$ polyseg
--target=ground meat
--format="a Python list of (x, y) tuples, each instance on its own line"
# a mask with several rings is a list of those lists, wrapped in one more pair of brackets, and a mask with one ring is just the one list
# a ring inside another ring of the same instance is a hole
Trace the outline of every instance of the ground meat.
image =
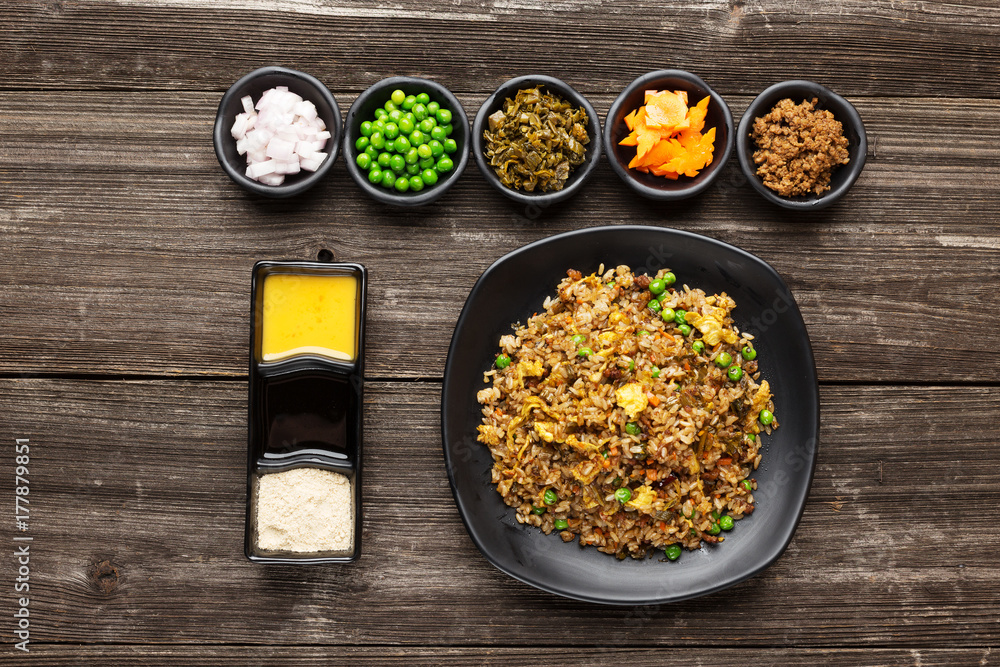
[(645, 289), (650, 285), (651, 279), (648, 275), (643, 274), (635, 278), (635, 284), (639, 286), (640, 288)]
[(752, 156), (757, 166), (756, 174), (763, 179), (764, 185), (782, 196), (792, 196), (812, 193), (818, 195), (830, 189), (831, 174), (836, 167), (849, 162), (848, 141), (843, 132), (843, 126), (829, 110), (816, 110), (817, 98), (797, 104), (788, 98), (779, 101), (765, 116), (755, 118), (752, 135), (759, 149)]

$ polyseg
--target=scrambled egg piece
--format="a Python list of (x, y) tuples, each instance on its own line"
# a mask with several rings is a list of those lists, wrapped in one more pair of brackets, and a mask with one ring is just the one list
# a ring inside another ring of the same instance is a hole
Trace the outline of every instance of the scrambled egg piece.
[(482, 424), (477, 427), (479, 434), (479, 441), (489, 445), (495, 445), (499, 444), (499, 436), (496, 428), (486, 424)]
[(554, 438), (553, 430), (555, 425), (550, 423), (536, 422), (534, 424), (534, 429), (542, 440), (548, 443), (553, 442)]
[(630, 419), (633, 419), (647, 407), (648, 401), (646, 394), (641, 384), (634, 382), (623, 385), (616, 390), (616, 394), (617, 404), (624, 409)]
[(612, 331), (606, 331), (598, 334), (598, 339), (602, 346), (603, 347), (610, 347), (614, 345), (620, 338), (618, 334)]
[(657, 497), (656, 493), (649, 485), (643, 485), (633, 491), (632, 499), (628, 501), (627, 505), (637, 510), (647, 513), (651, 513), (653, 504)]
[(688, 312), (685, 317), (688, 322), (702, 333), (705, 343), (712, 346), (717, 345), (722, 339), (731, 344), (736, 344), (738, 338), (733, 330), (724, 328), (724, 321), (728, 314), (728, 309), (705, 306), (706, 315)]
[(520, 360), (517, 365), (518, 374), (522, 379), (525, 377), (537, 377), (543, 375), (544, 371), (543, 365), (541, 361), (534, 361)]

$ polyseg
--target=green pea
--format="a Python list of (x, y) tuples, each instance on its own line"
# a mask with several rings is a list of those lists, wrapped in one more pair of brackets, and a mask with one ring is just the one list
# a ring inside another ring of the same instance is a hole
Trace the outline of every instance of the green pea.
[(445, 173), (450, 172), (454, 168), (454, 164), (452, 160), (447, 156), (442, 156), (438, 161), (435, 168), (439, 173)]
[(391, 122), (386, 124), (383, 133), (384, 137), (389, 140), (392, 140), (399, 136), (400, 131), (398, 126), (395, 122)]
[(740, 380), (743, 374), (742, 368), (736, 365), (733, 365), (729, 367), (727, 374), (730, 380), (736, 382)]
[(387, 121), (387, 119), (382, 119), (380, 118), (372, 123), (372, 132), (378, 131), (381, 132), (383, 131)]
[(657, 367), (654, 366), (652, 369), (652, 373), (651, 374), (653, 378), (659, 378), (661, 373), (661, 370)]
[(375, 117), (378, 119), (384, 119), (388, 117), (388, 113), (385, 109), (381, 108), (377, 108), (374, 113)]
[(499, 369), (504, 369), (508, 367), (511, 363), (511, 358), (506, 354), (501, 354), (496, 357), (495, 364)]
[(431, 151), (432, 156), (436, 158), (441, 157), (444, 153), (444, 148), (442, 142), (435, 139), (433, 139), (427, 143)]
[(649, 291), (655, 295), (659, 295), (664, 293), (666, 289), (666, 284), (664, 280), (660, 279), (657, 279), (650, 282), (648, 286)]
[(770, 425), (773, 421), (774, 417), (772, 412), (766, 409), (762, 409), (759, 414), (759, 419), (760, 423), (766, 426)]
[(405, 161), (403, 156), (396, 154), (391, 157), (389, 165), (393, 172), (399, 174), (403, 172), (405, 168)]
[(416, 101), (416, 95), (407, 95), (402, 102), (401, 105), (403, 109), (408, 111), (415, 105)]
[(368, 179), (371, 183), (376, 184), (380, 184), (382, 179), (382, 172), (377, 166), (372, 168), (368, 173)]
[(400, 193), (404, 193), (408, 191), (410, 186), (408, 178), (404, 175), (405, 176), (401, 176), (395, 180), (394, 185), (395, 189)]
[(441, 109), (436, 112), (435, 116), (440, 123), (446, 125), (451, 123), (452, 119), (452, 112), (447, 109)]
[(543, 495), (543, 500), (546, 505), (552, 505), (558, 502), (559, 498), (555, 491), (551, 489), (546, 489)]
[(752, 442), (756, 441), (756, 435), (752, 433), (748, 433), (750, 434), (747, 434), (747, 438)]
[(553, 521), (553, 527), (557, 530), (566, 530), (568, 527), (568, 521), (564, 519), (557, 519)]
[(384, 110), (390, 113), (395, 110), (399, 110), (398, 109), (397, 105), (393, 102), (391, 98), (387, 100), (383, 106)]
[(672, 285), (676, 282), (676, 276), (672, 272), (668, 272), (662, 276), (662, 280), (664, 280), (666, 286), (668, 287)]
[(385, 147), (386, 143), (384, 138), (381, 132), (376, 131), (372, 133), (369, 139), (371, 145), (377, 149), (381, 150)]
[(670, 293), (665, 291), (663, 293), (656, 296), (656, 299), (662, 303), (665, 300), (671, 297)]
[(652, 312), (657, 313), (661, 312), (662, 306), (658, 300), (653, 299), (648, 302), (648, 307)]
[(580, 334), (578, 334), (573, 336), (571, 340), (574, 344), (578, 346), (587, 340), (587, 336)]
[(394, 147), (396, 151), (400, 153), (404, 153), (409, 150), (411, 146), (409, 141), (405, 136), (400, 136), (395, 139), (394, 143)]
[(730, 354), (726, 352), (721, 352), (714, 360), (716, 365), (720, 368), (727, 368), (731, 365), (733, 360)]
[(750, 493), (753, 489), (753, 482), (749, 479), (743, 479), (740, 483), (744, 490)]
[(666, 322), (670, 322), (674, 320), (676, 313), (672, 308), (667, 307), (662, 309), (660, 314), (663, 321)]
[(394, 109), (388, 112), (388, 120), (393, 122), (397, 122), (403, 117), (403, 113), (397, 109)]
[(415, 124), (411, 118), (404, 117), (399, 120), (398, 127), (399, 131), (404, 134), (408, 135), (413, 132), (415, 128)]
[(748, 344), (740, 351), (743, 358), (749, 361), (753, 360), (757, 357), (757, 353), (755, 349), (752, 345)]
[(718, 511), (712, 510), (714, 511), (710, 512), (710, 516), (713, 518), (714, 522), (718, 522), (718, 521), (721, 516), (721, 515)]
[(721, 528), (719, 524), (713, 522), (710, 526), (707, 532), (711, 535), (719, 535)]
[(414, 148), (410, 148), (404, 155), (404, 159), (407, 165), (416, 165), (419, 160), (419, 154), (418, 149)]
[(416, 95), (416, 103), (427, 105), (430, 101), (429, 93), (422, 92)]
[(541, 515), (545, 513), (546, 513), (547, 509), (543, 507), (532, 506), (532, 513), (536, 515)]
[(440, 109), (440, 104), (435, 101), (430, 101), (426, 103), (427, 109), (430, 114), (436, 115), (438, 110)]
[(458, 149), (457, 143), (454, 139), (450, 138), (446, 138), (443, 142), (444, 152), (447, 154), (454, 154)]
[[(407, 164), (405, 171), (407, 175), (411, 176), (416, 176), (420, 173), (420, 169), (419, 165), (415, 164)], [(421, 189), (423, 186), (423, 181), (421, 184)], [(411, 189), (412, 187), (412, 181), (411, 183)]]
[(453, 132), (453, 125), (451, 124), (450, 124), (443, 125), (443, 127), (446, 136), (450, 136)]
[(639, 330), (637, 333), (637, 335), (642, 336), (648, 336), (649, 334), (650, 333), (646, 330)]
[(435, 119), (430, 118), (425, 118), (420, 121), (417, 127), (419, 129), (426, 134), (430, 134), (436, 125)]
[(674, 320), (678, 325), (686, 323), (686, 311), (683, 309), (676, 309)]
[(365, 121), (361, 123), (359, 130), (361, 135), (365, 137), (369, 137), (373, 130), (373, 123), (369, 121)]
[(630, 501), (632, 497), (632, 491), (627, 487), (621, 487), (615, 491), (615, 497), (620, 503), (624, 504)]
[(678, 328), (682, 335), (686, 337), (691, 334), (692, 330), (691, 326), (685, 323), (686, 324), (679, 324)]
[(426, 106), (422, 103), (418, 102), (412, 107), (411, 111), (418, 122), (423, 122), (428, 116), (428, 112)]
[(368, 170), (372, 164), (371, 157), (366, 153), (359, 153), (355, 159), (356, 163), (358, 167), (364, 170)]
[(390, 169), (382, 171), (382, 185), (387, 188), (392, 188), (395, 183), (396, 177), (392, 170)]
[(692, 344), (692, 349), (695, 353), (700, 354), (704, 351), (705, 347), (703, 340), (695, 340)]
[(425, 184), (429, 186), (436, 184), (438, 181), (438, 175), (436, 171), (432, 169), (428, 168), (424, 168), (420, 173), (420, 175)]
[(634, 371), (635, 369), (635, 361), (633, 360), (631, 360), (629, 364), (629, 371)]
[(361, 136), (355, 141), (355, 146), (358, 151), (363, 151), (367, 148), (370, 143), (369, 137)]
[(633, 422), (628, 422), (625, 427), (625, 431), (630, 435), (639, 435), (641, 432), (641, 427), (637, 423)]
[(392, 154), (388, 152), (381, 152), (377, 157), (377, 161), (380, 168), (384, 169), (389, 167), (392, 159)]
[(719, 520), (719, 525), (721, 529), (725, 531), (729, 531), (733, 529), (734, 525), (734, 520), (731, 516), (727, 515), (722, 515)]
[(419, 175), (414, 174), (409, 177), (410, 190), (416, 191), (421, 191), (425, 186), (424, 182)]
[(593, 350), (588, 347), (582, 347), (577, 351), (577, 356), (584, 358), (588, 358), (589, 356), (593, 354)]
[(424, 134), (418, 129), (413, 129), (408, 135), (409, 140), (412, 146), (417, 146), (426, 143), (427, 140)]
[(436, 160), (432, 157), (428, 158), (422, 158), (419, 163), (421, 169), (433, 169), (436, 164)]
[(419, 158), (424, 159), (433, 157), (430, 146), (426, 144), (423, 144), (417, 147), (417, 149)]
[(446, 140), (447, 136), (443, 127), (439, 126), (433, 126), (430, 132), (432, 139), (439, 141)]
[(370, 145), (365, 149), (365, 153), (374, 161), (377, 160), (380, 153), (378, 149)]
[(399, 89), (395, 89), (391, 94), (390, 98), (394, 105), (401, 105), (405, 101), (406, 97), (405, 92)]
[(675, 561), (678, 560), (682, 553), (682, 550), (680, 546), (676, 544), (672, 544), (664, 549), (664, 552), (667, 559), (671, 561)]

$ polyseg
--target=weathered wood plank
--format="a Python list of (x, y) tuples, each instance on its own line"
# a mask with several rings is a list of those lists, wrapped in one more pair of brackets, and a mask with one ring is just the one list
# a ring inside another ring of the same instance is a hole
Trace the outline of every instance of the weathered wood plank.
[[(440, 377), (454, 322), (475, 279), (492, 261), (513, 248), (557, 232), (606, 223), (633, 223), (671, 226), (703, 233), (740, 246), (770, 262), (787, 280), (799, 302), (811, 334), (823, 381), (979, 382), (998, 374), (1000, 359), (976, 351), (1000, 346), (1000, 332), (982, 315), (1000, 309), (1000, 231), (994, 221), (1000, 211), (1000, 111), (993, 102), (877, 99), (858, 102), (872, 137), (872, 155), (859, 183), (841, 204), (811, 215), (794, 214), (769, 205), (744, 184), (733, 158), (719, 184), (700, 198), (665, 206), (635, 199), (604, 162), (585, 190), (569, 202), (544, 211), (521, 210), (488, 187), (473, 165), (442, 201), (420, 210), (393, 210), (371, 202), (350, 181), (341, 161), (322, 185), (291, 202), (251, 198), (229, 181), (218, 167), (208, 137), (217, 94), (122, 93), (111, 101), (96, 93), (38, 93), (30, 100), (0, 96), (0, 131), (10, 163), (29, 166), (0, 172), (0, 241), (5, 257), (0, 305), (9, 316), (0, 323), (6, 344), (0, 351), (0, 373), (148, 373), (238, 375), (245, 373), (250, 267), (257, 258), (313, 259), (321, 248), (331, 248), (339, 258), (364, 262), (372, 272), (368, 372), (377, 377)], [(26, 112), (38, 102), (52, 112), (44, 119)], [(16, 117), (34, 118), (19, 135)], [(603, 112), (612, 98), (594, 98)], [(465, 95), (471, 111), (479, 97)], [(735, 99), (737, 114), (749, 99)]]
[[(431, 665), (468, 667), (472, 665), (506, 667), (512, 664), (533, 664), (541, 660), (550, 665), (589, 665), (626, 664), (636, 667), (664, 665), (663, 648), (585, 648), (576, 646), (545, 649), (494, 647), (468, 648), (445, 647), (349, 646), (274, 647), (188, 646), (111, 646), (30, 644), (30, 654), (18, 658), (21, 665), (68, 665), (110, 663), (117, 665), (184, 665), (209, 663), (219, 666), (252, 664), (265, 659), (269, 665)], [(863, 664), (869, 667), (892, 667), (996, 664), (992, 648), (960, 649), (754, 649), (730, 649), (713, 647), (670, 649), (669, 664), (680, 666), (768, 664), (809, 667), (820, 664), (835, 667)]]
[[(450, 495), (439, 442), (437, 383), (370, 383), (366, 403), (365, 548), (360, 562), (346, 566), (293, 568), (252, 565), (242, 557), (245, 457), (245, 385), (241, 382), (0, 380), (0, 402), (5, 408), (0, 433), (8, 457), (15, 437), (31, 438), (32, 635), (38, 642), (138, 643), (495, 645), (590, 646), (619, 649), (641, 646), (913, 647), (972, 648), (996, 645), (1000, 627), (995, 611), (1000, 585), (994, 554), (1000, 531), (994, 516), (1000, 493), (994, 481), (1000, 473), (1000, 402), (991, 388), (826, 387), (822, 393), (823, 423), (815, 484), (799, 529), (787, 553), (765, 573), (728, 591), (676, 605), (621, 609), (572, 602), (526, 587), (495, 570), (475, 551), (462, 526)], [(12, 581), (12, 559), (0, 562), (0, 580)], [(11, 503), (12, 488), (0, 488), (0, 503)], [(102, 562), (112, 569), (97, 577)]]
[[(594, 1), (444, 3), (401, 10), (368, 0), (340, 3), (289, 0), (279, 3), (231, 1), (207, 8), (202, 1), (142, 0), (130, 2), (22, 3), (8, 11), (0, 39), (7, 57), (0, 65), (4, 86), (14, 88), (185, 88), (222, 90), (241, 74), (261, 64), (279, 63), (309, 71), (330, 84), (359, 91), (391, 73), (431, 76), (462, 92), (494, 87), (514, 74), (542, 69), (592, 92), (612, 93), (656, 65), (634, 54), (669, 53), (666, 63), (693, 70), (725, 93), (753, 93), (776, 81), (793, 78), (817, 79), (849, 94), (997, 96), (991, 83), (1000, 73), (996, 36), (1000, 14), (990, 3), (899, 3), (875, 5), (861, 0), (842, 0), (834, 3), (762, 1), (665, 4), (647, 1), (630, 4), (627, 11)], [(377, 35), (391, 35), (393, 49), (384, 48)], [(634, 16), (644, 17), (641, 30), (629, 29)], [(293, 50), (275, 34), (295, 39)], [(402, 18), (407, 30), (397, 30)]]

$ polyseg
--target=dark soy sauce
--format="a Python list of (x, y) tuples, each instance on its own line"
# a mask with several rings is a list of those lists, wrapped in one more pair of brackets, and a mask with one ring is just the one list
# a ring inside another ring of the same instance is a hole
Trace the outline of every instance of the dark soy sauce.
[(313, 453), (344, 459), (352, 458), (354, 448), (352, 444), (356, 427), (354, 421), (359, 411), (356, 405), (356, 393), (351, 390), (349, 378), (332, 376), (328, 373), (299, 372), (290, 374), (263, 378), (261, 417), (263, 455), (265, 459), (282, 459), (296, 454)]

